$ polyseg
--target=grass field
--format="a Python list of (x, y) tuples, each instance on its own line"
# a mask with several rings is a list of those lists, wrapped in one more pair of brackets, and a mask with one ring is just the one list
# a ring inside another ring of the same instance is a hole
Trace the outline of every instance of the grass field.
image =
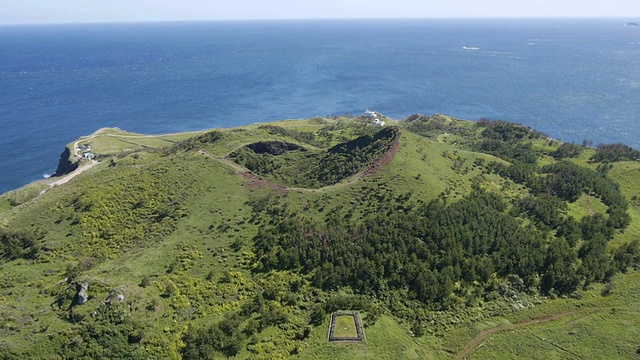
[[(449, 350), (458, 349), (456, 359), (508, 359), (512, 358), (525, 359), (637, 359), (640, 346), (640, 270), (629, 274), (615, 276), (610, 285), (600, 284), (585, 292), (582, 299), (565, 298), (545, 302), (531, 309), (515, 313), (511, 317), (495, 318), (473, 325), (467, 329), (461, 328), (446, 334), (442, 341)], [(612, 290), (604, 291), (607, 287)]]
[[(152, 135), (132, 133), (113, 128), (104, 128), (90, 136), (80, 138), (78, 144), (88, 144), (92, 146), (92, 151), (99, 154), (107, 154), (116, 153), (127, 149), (146, 148), (159, 148), (172, 145), (177, 142), (197, 135), (202, 132), (192, 132), (158, 135)], [(73, 143), (68, 145), (73, 146)]]
[(313, 331), (308, 342), (308, 346), (305, 351), (294, 357), (298, 359), (330, 359), (334, 360), (349, 359), (386, 359), (390, 360), (407, 359), (435, 359), (438, 345), (435, 338), (428, 337), (416, 338), (411, 336), (407, 327), (387, 315), (382, 315), (375, 324), (364, 329), (367, 338), (367, 342), (327, 342), (326, 335), (330, 325), (328, 320), (322, 325)]
[(0, 213), (1, 213), (10, 209), (11, 209), (11, 205), (9, 201), (9, 200), (4, 197), (0, 198)]
[[(79, 143), (89, 142), (96, 153), (113, 157), (113, 167), (106, 160), (61, 187), (55, 187), (40, 196), (48, 181), (41, 181), (0, 197), (0, 226), (45, 230), (39, 261), (19, 260), (0, 262), (0, 359), (4, 346), (12, 350), (31, 349), (32, 358), (57, 358), (50, 348), (56, 344), (79, 344), (83, 327), (66, 320), (67, 312), (51, 306), (58, 297), (69, 303), (74, 295), (64, 280), (71, 274), (90, 284), (91, 300), (73, 311), (86, 317), (85, 324), (93, 323), (93, 313), (114, 290), (125, 297), (133, 323), (146, 333), (140, 344), (128, 344), (127, 334), (118, 339), (130, 350), (148, 349), (147, 357), (179, 359), (185, 333), (192, 327), (213, 325), (230, 312), (240, 312), (247, 303), (262, 309), (237, 328), (247, 332), (236, 358), (271, 359), (291, 357), (302, 359), (449, 359), (459, 356), (476, 359), (501, 358), (573, 358), (640, 359), (640, 271), (616, 275), (610, 284), (596, 284), (564, 298), (547, 297), (537, 294), (515, 299), (479, 300), (466, 306), (462, 301), (465, 297), (454, 284), (459, 307), (452, 310), (427, 310), (414, 316), (423, 318), (423, 335), (416, 338), (407, 295), (378, 314), (375, 322), (364, 309), (359, 313), (365, 324), (366, 342), (346, 341), (328, 342), (329, 315), (319, 324), (309, 325), (309, 311), (333, 294), (310, 287), (309, 277), (289, 270), (258, 273), (251, 241), (277, 211), (304, 211), (306, 217), (323, 219), (336, 210), (357, 220), (373, 212), (391, 212), (387, 204), (400, 195), (412, 196), (406, 208), (439, 196), (454, 202), (470, 192), (475, 183), (512, 201), (529, 195), (527, 188), (486, 172), (475, 160), (503, 162), (495, 157), (456, 147), (463, 138), (454, 134), (443, 134), (435, 141), (404, 130), (396, 157), (373, 173), (358, 174), (333, 185), (317, 189), (271, 188), (239, 175), (247, 170), (225, 158), (235, 149), (257, 141), (278, 140), (300, 143), (298, 139), (268, 132), (258, 124), (244, 128), (217, 130), (224, 140), (197, 142), (193, 148), (165, 152), (161, 149), (198, 134), (140, 135), (109, 128)], [(640, 162), (618, 162), (609, 173), (628, 199), (640, 197)], [(356, 130), (334, 119), (279, 122), (277, 126), (305, 131), (336, 127), (328, 146), (353, 136)], [(567, 213), (578, 219), (607, 210), (596, 196), (584, 194), (568, 207)], [(630, 206), (631, 226), (615, 234), (611, 247), (640, 238), (640, 199)], [(358, 319), (346, 314), (336, 317), (333, 337), (357, 339)], [(132, 210), (149, 209), (135, 223), (117, 209), (132, 197)], [(268, 315), (287, 319), (278, 325), (266, 324), (255, 334), (247, 330)], [(588, 149), (577, 161), (590, 168)], [(175, 219), (175, 224), (154, 228), (164, 220)], [(144, 225), (151, 235), (137, 236)], [(553, 149), (541, 142), (535, 145), (546, 151)], [(536, 303), (523, 311), (522, 302)], [(175, 209), (161, 206), (166, 203), (175, 204)], [(261, 206), (265, 209), (263, 214), (254, 209)], [(310, 143), (308, 149), (322, 150)], [(554, 162), (549, 155), (543, 161)]]
[(356, 325), (354, 316), (348, 315), (341, 315), (336, 317), (334, 325), (334, 331), (333, 333), (334, 337), (343, 338), (356, 338), (358, 337)]

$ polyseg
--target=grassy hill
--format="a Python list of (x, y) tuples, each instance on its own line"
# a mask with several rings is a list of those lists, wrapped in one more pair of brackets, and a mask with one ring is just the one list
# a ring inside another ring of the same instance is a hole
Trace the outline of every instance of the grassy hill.
[[(401, 121), (386, 119), (388, 127), (375, 126), (370, 120), (347, 117), (306, 119), (190, 133), (150, 136), (106, 128), (67, 146), (68, 161), (79, 168), (63, 176), (40, 181), (0, 196), (0, 354), (6, 358), (298, 358), (374, 358), (441, 359), (465, 356), (535, 358), (543, 348), (549, 356), (635, 358), (640, 321), (637, 315), (640, 255), (640, 166), (633, 149), (619, 145), (595, 149), (558, 142), (526, 127), (499, 121), (470, 122), (439, 115), (428, 117), (415, 114)], [(327, 343), (330, 313), (339, 310), (359, 311), (365, 324), (365, 343)], [(97, 161), (79, 159), (81, 145), (89, 146)], [(604, 337), (612, 345), (606, 349), (592, 345)]]

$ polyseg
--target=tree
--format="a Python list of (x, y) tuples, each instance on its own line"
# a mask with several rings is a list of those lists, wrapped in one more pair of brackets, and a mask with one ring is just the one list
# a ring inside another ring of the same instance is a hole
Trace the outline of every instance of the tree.
[(577, 256), (575, 252), (570, 246), (566, 239), (562, 238), (556, 238), (549, 246), (544, 264), (545, 271), (542, 277), (541, 290), (545, 293), (550, 293), (552, 289), (559, 294), (569, 294), (576, 290), (580, 280), (579, 276), (576, 269)]
[(324, 321), (326, 317), (326, 313), (323, 306), (319, 305), (317, 305), (311, 313), (310, 322), (311, 325), (317, 326), (321, 325)]
[(411, 327), (411, 331), (414, 335), (416, 337), (420, 337), (424, 335), (425, 329), (425, 327), (421, 319), (417, 318), (412, 324)]

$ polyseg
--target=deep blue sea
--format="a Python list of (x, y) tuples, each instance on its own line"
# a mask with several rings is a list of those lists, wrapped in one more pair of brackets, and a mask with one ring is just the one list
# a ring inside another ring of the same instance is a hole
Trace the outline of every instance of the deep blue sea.
[(398, 119), (414, 113), (444, 113), (466, 119), (491, 118), (523, 123), (564, 141), (603, 143), (622, 142), (640, 149), (640, 27), (624, 26), (627, 19), (556, 19), (494, 20), (426, 20), (266, 21), (76, 25), (0, 26), (0, 193), (52, 174), (64, 145), (107, 125), (144, 133), (161, 133), (233, 126), (273, 120), (349, 113), (359, 114), (368, 108)]

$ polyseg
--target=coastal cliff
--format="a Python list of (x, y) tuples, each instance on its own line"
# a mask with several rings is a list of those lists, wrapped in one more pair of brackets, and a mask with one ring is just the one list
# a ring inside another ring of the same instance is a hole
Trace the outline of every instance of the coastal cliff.
[(53, 176), (56, 177), (63, 176), (75, 170), (78, 166), (78, 162), (73, 160), (70, 148), (67, 146), (64, 150), (60, 155), (60, 158), (58, 163), (57, 168)]

